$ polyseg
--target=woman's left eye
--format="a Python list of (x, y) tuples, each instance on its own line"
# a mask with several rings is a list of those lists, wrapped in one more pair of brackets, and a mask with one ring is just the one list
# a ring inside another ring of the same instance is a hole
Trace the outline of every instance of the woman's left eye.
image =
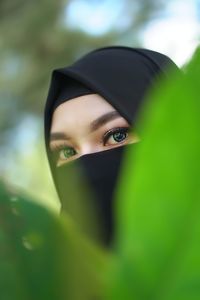
[(121, 143), (128, 138), (128, 132), (129, 128), (117, 128), (119, 129), (114, 129), (109, 131), (105, 133), (103, 140), (104, 145), (114, 145), (120, 143)]

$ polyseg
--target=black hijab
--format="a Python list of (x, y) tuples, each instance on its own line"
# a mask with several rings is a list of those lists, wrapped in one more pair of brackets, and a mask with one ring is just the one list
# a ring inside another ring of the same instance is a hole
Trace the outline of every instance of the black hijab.
[[(63, 182), (63, 178), (69, 176), (67, 172), (68, 164), (63, 167), (55, 168), (49, 148), (49, 136), (51, 125), (52, 115), (57, 106), (70, 99), (83, 95), (97, 93), (107, 100), (131, 125), (136, 122), (137, 116), (146, 94), (156, 81), (157, 77), (161, 75), (165, 77), (170, 75), (169, 69), (178, 69), (174, 62), (166, 56), (157, 52), (145, 49), (134, 48), (121, 46), (111, 46), (95, 50), (85, 55), (70, 66), (53, 71), (47, 100), (45, 108), (45, 140), (47, 152), (51, 170), (55, 184), (61, 203), (61, 210), (65, 210), (66, 205), (70, 200), (71, 195)], [(93, 200), (96, 205), (100, 224), (102, 231), (102, 242), (107, 245), (112, 241), (114, 231), (113, 220), (113, 195), (116, 184), (123, 153), (125, 147), (119, 147), (114, 149), (91, 154), (84, 155), (78, 160), (82, 167), (83, 172), (86, 176), (93, 191)]]

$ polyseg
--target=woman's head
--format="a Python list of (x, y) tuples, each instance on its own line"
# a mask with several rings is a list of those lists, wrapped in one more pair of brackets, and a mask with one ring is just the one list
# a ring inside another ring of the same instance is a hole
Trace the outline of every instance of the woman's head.
[(45, 140), (50, 166), (57, 190), (63, 207), (68, 200), (70, 195), (61, 182), (61, 178), (65, 177), (65, 168), (68, 162), (76, 160), (80, 162), (94, 192), (94, 201), (97, 205), (104, 232), (104, 242), (109, 243), (112, 237), (113, 229), (113, 196), (123, 156), (123, 150), (128, 143), (134, 145), (141, 139), (137, 134), (136, 125), (138, 113), (150, 88), (156, 83), (159, 76), (165, 77), (170, 75), (169, 69), (178, 69), (174, 63), (166, 56), (150, 50), (118, 46), (112, 46), (95, 50), (84, 56), (68, 67), (53, 71), (51, 83), (45, 109)]

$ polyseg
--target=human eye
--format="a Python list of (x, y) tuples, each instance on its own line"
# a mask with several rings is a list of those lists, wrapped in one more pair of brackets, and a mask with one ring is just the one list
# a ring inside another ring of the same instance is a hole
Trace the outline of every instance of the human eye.
[(104, 134), (103, 138), (103, 142), (104, 146), (115, 145), (124, 143), (129, 141), (129, 137), (130, 133), (129, 134), (130, 128), (128, 127), (121, 127), (119, 128), (115, 128), (108, 131)]
[(52, 147), (52, 151), (54, 159), (54, 163), (55, 162), (57, 166), (61, 165), (62, 163), (67, 161), (70, 160), (71, 160), (71, 158), (77, 154), (76, 150), (72, 147), (64, 144), (59, 144), (61, 145), (53, 145)]

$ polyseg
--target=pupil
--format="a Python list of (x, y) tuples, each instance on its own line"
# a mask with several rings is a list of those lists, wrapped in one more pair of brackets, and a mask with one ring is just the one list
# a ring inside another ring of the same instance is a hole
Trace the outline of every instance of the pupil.
[(113, 137), (116, 142), (120, 142), (126, 138), (126, 133), (121, 132), (118, 132), (114, 133)]
[(64, 151), (64, 155), (65, 157), (69, 157), (73, 155), (74, 155), (74, 150), (71, 148), (66, 149)]

